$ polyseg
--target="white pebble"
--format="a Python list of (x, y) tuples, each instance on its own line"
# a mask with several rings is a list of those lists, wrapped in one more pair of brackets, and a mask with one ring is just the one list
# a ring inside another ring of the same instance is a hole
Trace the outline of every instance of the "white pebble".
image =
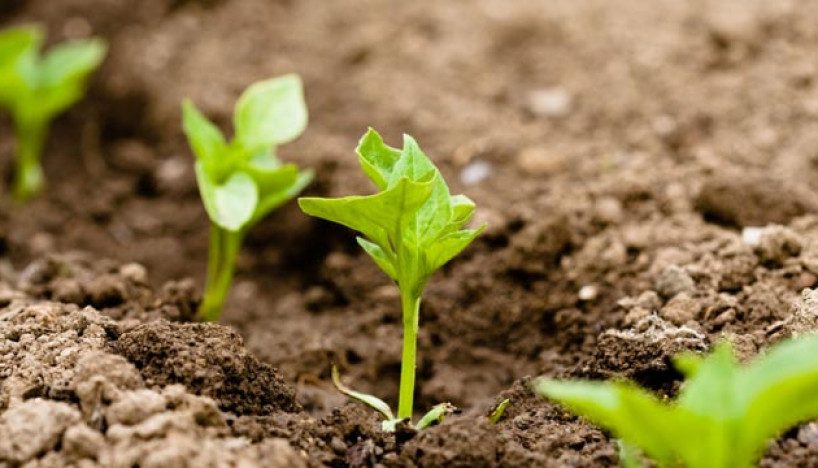
[(560, 87), (554, 88), (547, 88), (531, 91), (528, 95), (528, 108), (530, 112), (537, 116), (543, 117), (556, 118), (564, 117), (570, 113), (573, 102), (573, 97), (568, 91)]
[(581, 287), (578, 293), (578, 298), (583, 301), (589, 301), (595, 299), (598, 295), (598, 288), (594, 285), (586, 285)]
[(764, 227), (745, 227), (742, 231), (742, 238), (743, 242), (749, 246), (754, 247), (759, 245), (761, 237), (765, 229)]
[(473, 185), (481, 182), (490, 176), (492, 172), (492, 167), (490, 163), (483, 161), (474, 161), (462, 169), (460, 176), (461, 182), (466, 185)]

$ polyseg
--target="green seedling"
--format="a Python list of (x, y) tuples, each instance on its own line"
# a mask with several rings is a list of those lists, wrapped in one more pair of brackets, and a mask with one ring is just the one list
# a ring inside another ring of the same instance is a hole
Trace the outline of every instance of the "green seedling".
[(294, 140), (305, 131), (308, 118), (301, 79), (296, 75), (291, 74), (255, 83), (245, 90), (236, 103), (234, 111), (234, 138), (228, 143), (220, 130), (200, 112), (189, 99), (182, 104), (184, 130), (196, 159), (195, 172), (202, 201), (211, 222), (208, 269), (204, 294), (199, 311), (200, 318), (206, 321), (218, 321), (232, 282), (236, 260), (242, 241), (248, 230), (273, 210), (299, 194), (312, 179), (313, 173), (309, 170), (300, 171), (296, 164), (282, 164), (275, 154), (277, 146)]
[(493, 424), (497, 424), (503, 417), (507, 408), (510, 403), (510, 399), (504, 399), (496, 406), (488, 417), (489, 421)]
[[(305, 213), (344, 225), (362, 234), (357, 240), (359, 245), (390, 278), (395, 281), (400, 291), (403, 327), (403, 345), (397, 418), (393, 417), (386, 403), (371, 395), (345, 393), (370, 405), (384, 415), (386, 429), (395, 422), (412, 418), (416, 360), (416, 345), (422, 292), (432, 274), (468, 246), (482, 232), (483, 227), (476, 229), (462, 229), (474, 213), (475, 204), (463, 195), (452, 196), (441, 174), (412, 137), (405, 135), (402, 150), (387, 146), (376, 131), (369, 129), (359, 142), (357, 152), (362, 170), (380, 190), (378, 194), (329, 199), (323, 198), (299, 198), (299, 205)], [(442, 414), (439, 406), (431, 411)]]
[(621, 440), (620, 453), (628, 466), (636, 466), (640, 463), (634, 449), (640, 450), (662, 467), (686, 466), (691, 468), (750, 467), (759, 459), (770, 440), (796, 424), (818, 418), (818, 336), (808, 336), (778, 344), (746, 366), (739, 366), (728, 343), (722, 343), (707, 357), (690, 354), (679, 355), (674, 361), (677, 367), (687, 378), (676, 401), (664, 402), (645, 390), (626, 382), (595, 382), (585, 381), (563, 382), (541, 379), (534, 386), (540, 393), (609, 430)]
[(45, 184), (40, 160), (51, 120), (81, 99), (84, 94), (88, 77), (100, 64), (106, 54), (107, 46), (101, 39), (76, 40), (65, 42), (54, 47), (42, 57), (40, 51), (44, 37), (43, 32), (38, 27), (27, 26), (10, 28), (0, 32), (0, 105), (8, 110), (12, 119), (17, 140), (16, 163), (13, 184), (13, 197), (19, 201), (26, 201), (40, 192)]

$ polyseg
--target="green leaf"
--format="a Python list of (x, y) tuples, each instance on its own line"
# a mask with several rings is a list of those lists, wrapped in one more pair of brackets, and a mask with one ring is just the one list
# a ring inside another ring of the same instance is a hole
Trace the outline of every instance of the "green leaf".
[(102, 63), (107, 51), (107, 45), (103, 40), (96, 38), (91, 39), (71, 41), (57, 45), (46, 54), (41, 63), (41, 80), (40, 85), (44, 87), (58, 87), (65, 86), (68, 82), (82, 81)]
[(644, 464), (642, 458), (641, 453), (638, 449), (627, 443), (621, 440), (617, 440), (617, 445), (620, 462), (620, 466), (623, 468), (643, 468)]
[(377, 132), (370, 128), (359, 142), (357, 150), (362, 169), (382, 191), (374, 195), (354, 196), (333, 199), (319, 198), (300, 198), (299, 203), (304, 213), (344, 225), (362, 234), (367, 242), (359, 242), (362, 247), (387, 274), (398, 283), (402, 291), (419, 294), (429, 277), (439, 268), (464, 249), (483, 229), (460, 230), (474, 212), (474, 203), (463, 195), (452, 196), (441, 174), (412, 137), (405, 134), (403, 148), (399, 150), (387, 146)]
[(374, 129), (370, 128), (368, 130), (360, 140), (356, 149), (362, 169), (373, 182), (381, 190), (386, 189), (388, 181), (393, 171), (394, 166), (401, 155), (401, 151), (386, 145), (380, 135)]
[(489, 421), (493, 424), (497, 424), (501, 420), (504, 415), (507, 408), (510, 403), (510, 399), (506, 398), (499, 403), (494, 409), (489, 416)]
[(352, 196), (334, 199), (316, 198), (299, 198), (299, 205), (305, 213), (344, 225), (363, 234), (370, 240), (378, 244), (383, 248), (396, 243), (401, 234), (411, 231), (415, 213), (431, 194), (432, 185), (428, 182), (415, 182), (403, 177), (398, 183), (391, 188), (378, 194), (366, 196)]
[(475, 210), (475, 203), (465, 195), (456, 195), (451, 197), (452, 215), (451, 224), (456, 226), (458, 228), (470, 220)]
[(340, 378), (340, 375), (336, 365), (332, 363), (331, 376), (334, 385), (340, 392), (369, 406), (382, 414), (387, 421), (394, 421), (395, 419), (391, 410), (387, 403), (375, 396), (355, 391), (343, 384)]
[(435, 405), (434, 407), (421, 417), (415, 427), (419, 431), (434, 425), (442, 423), (446, 416), (454, 413), (458, 409), (450, 403), (446, 402)]
[(306, 128), (308, 117), (301, 79), (296, 74), (290, 74), (253, 84), (244, 92), (237, 102), (234, 114), (234, 124), (237, 140), (244, 147), (250, 150), (260, 147), (268, 147), (290, 142), (299, 136)]
[(641, 449), (662, 466), (713, 467), (750, 467), (759, 459), (770, 440), (797, 424), (818, 417), (818, 336), (806, 336), (778, 344), (744, 368), (738, 365), (728, 344), (721, 344), (705, 359), (687, 353), (675, 359), (688, 378), (676, 401), (668, 404), (660, 402), (636, 387), (619, 383), (539, 381), (536, 385), (538, 391), (610, 430), (625, 442)]
[(262, 219), (270, 212), (298, 195), (312, 180), (314, 175), (311, 170), (299, 171), (296, 165), (289, 164), (280, 167), (269, 173), (252, 172), (252, 175), (260, 191), (260, 199), (252, 220), (250, 224), (254, 224)]
[(41, 29), (34, 25), (8, 28), (0, 32), (0, 104), (7, 106), (14, 102), (19, 100), (24, 93), (30, 93), (30, 86), (21, 71), (22, 62), (27, 61), (33, 64), (43, 39), (43, 34)]
[(390, 257), (380, 246), (359, 236), (355, 239), (363, 249), (390, 278), (397, 281), (397, 271), (395, 268), (395, 259)]
[(222, 133), (211, 121), (207, 119), (189, 99), (185, 99), (182, 106), (183, 120), (183, 129), (189, 143), (196, 157), (205, 164), (218, 158), (223, 156), (226, 150), (226, 143)]
[(675, 461), (674, 444), (678, 442), (679, 431), (683, 429), (673, 412), (648, 393), (634, 386), (622, 383), (574, 382), (561, 382), (541, 380), (534, 385), (540, 393), (564, 405), (581, 415), (608, 428), (617, 436), (639, 447), (660, 463), (670, 464)]
[(478, 236), (485, 230), (485, 226), (482, 226), (477, 229), (470, 229), (457, 231), (446, 235), (435, 242), (429, 245), (426, 256), (427, 260), (427, 270), (431, 271), (435, 271), (444, 265), (460, 253)]
[(22, 54), (32, 50), (38, 50), (43, 40), (43, 33), (41, 28), (29, 25), (29, 26), (10, 27), (0, 31), (0, 69), (9, 65), (13, 66), (15, 62)]
[(807, 336), (786, 342), (770, 350), (768, 354), (754, 361), (738, 378), (735, 386), (742, 390), (737, 397), (745, 412), (742, 424), (743, 430), (740, 435), (740, 449), (757, 454), (765, 447), (767, 440), (780, 434), (796, 424), (818, 417), (818, 336)]
[(229, 231), (236, 232), (246, 225), (251, 218), (258, 202), (258, 191), (252, 178), (244, 172), (237, 172), (233, 174), (222, 184), (218, 184), (211, 180), (205, 172), (201, 163), (197, 162), (195, 166), (198, 185), (203, 202), (210, 219), (219, 226)]
[(38, 113), (42, 119), (50, 119), (61, 113), (74, 104), (85, 94), (87, 76), (98, 67), (105, 55), (107, 47), (101, 39), (88, 39), (90, 40), (74, 41), (55, 46), (43, 59), (37, 67), (37, 86), (36, 90), (38, 105)]

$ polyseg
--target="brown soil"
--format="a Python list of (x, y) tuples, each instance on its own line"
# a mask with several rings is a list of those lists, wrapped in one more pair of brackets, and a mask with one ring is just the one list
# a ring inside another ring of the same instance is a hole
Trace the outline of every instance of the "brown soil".
[[(681, 350), (705, 350), (722, 337), (733, 342), (744, 358), (792, 333), (817, 328), (818, 296), (805, 290), (818, 284), (818, 61), (818, 4), (756, 0), (638, 1), (437, 1), (141, 0), (31, 0), (0, 3), (2, 25), (35, 20), (47, 24), (53, 41), (96, 33), (111, 41), (111, 53), (85, 101), (55, 122), (44, 160), (49, 192), (24, 208), (0, 199), (0, 465), (195, 466), (242, 463), (267, 466), (612, 466), (618, 462), (610, 436), (530, 394), (530, 376), (628, 377), (668, 395), (680, 384), (668, 358)], [(401, 132), (414, 134), (457, 190), (472, 196), (489, 231), (429, 283), (422, 308), (417, 404), (419, 411), (449, 400), (463, 411), (421, 434), (383, 435), (373, 412), (340, 396), (328, 382), (330, 361), (338, 362), (348, 383), (394, 403), (399, 371), (400, 324), (396, 290), (356, 246), (352, 232), (303, 216), (291, 203), (254, 229), (244, 247), (223, 326), (192, 323), (206, 261), (207, 229), (179, 120), (179, 102), (187, 95), (226, 128), (237, 93), (254, 80), (295, 70), (304, 77), (312, 122), (304, 137), (280, 151), (283, 158), (317, 170), (312, 194), (339, 195), (370, 191), (351, 149), (369, 124), (396, 144)], [(809, 466), (818, 456), (817, 428), (805, 424), (770, 446), (763, 466)], [(13, 147), (8, 122), (0, 123), (0, 160), (7, 175)], [(491, 426), (484, 416), (503, 398), (512, 398), (504, 420)]]

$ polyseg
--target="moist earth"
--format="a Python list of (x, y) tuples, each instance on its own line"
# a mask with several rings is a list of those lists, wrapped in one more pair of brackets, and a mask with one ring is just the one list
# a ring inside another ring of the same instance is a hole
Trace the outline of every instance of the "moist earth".
[[(48, 192), (24, 207), (0, 197), (0, 466), (615, 466), (618, 458), (610, 435), (532, 394), (530, 384), (535, 376), (631, 379), (668, 397), (677, 393), (681, 381), (669, 358), (682, 351), (706, 352), (718, 340), (729, 340), (745, 360), (777, 341), (818, 327), (818, 153), (818, 62), (818, 5), (808, 2), (725, 0), (639, 2), (470, 0), (462, 2), (199, 0), (93, 0), (31, 0), (0, 3), (0, 24), (42, 21), (52, 42), (98, 34), (110, 41), (110, 54), (84, 101), (54, 123), (44, 160)], [(457, 191), (477, 202), (476, 222), (489, 224), (484, 235), (431, 280), (422, 303), (416, 402), (419, 412), (445, 400), (461, 410), (423, 433), (382, 434), (375, 413), (338, 395), (329, 382), (330, 363), (337, 362), (347, 384), (395, 403), (400, 367), (400, 322), (397, 290), (358, 248), (351, 232), (303, 215), (290, 203), (251, 231), (238, 262), (238, 275), (221, 325), (194, 323), (206, 260), (208, 228), (179, 121), (179, 103), (187, 95), (225, 129), (236, 97), (251, 81), (295, 71), (304, 77), (311, 123), (303, 138), (279, 150), (281, 158), (317, 171), (309, 194), (327, 196), (372, 192), (352, 153), (357, 139), (370, 124), (396, 146), (403, 131), (414, 135)], [(762, 466), (809, 466), (818, 456), (818, 428), (805, 423), (769, 445)], [(0, 119), (0, 171), (11, 174), (13, 148), (10, 123)], [(506, 397), (512, 402), (496, 426), (485, 417)]]

